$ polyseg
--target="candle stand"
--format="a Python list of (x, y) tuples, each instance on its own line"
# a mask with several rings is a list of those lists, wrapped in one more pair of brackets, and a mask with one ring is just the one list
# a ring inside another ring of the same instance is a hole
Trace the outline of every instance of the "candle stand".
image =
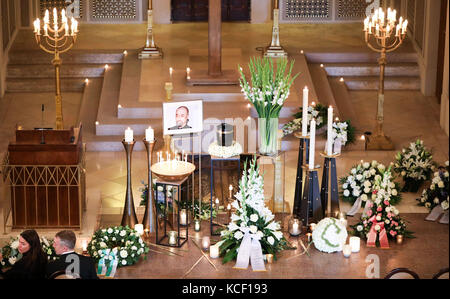
[(318, 168), (314, 169), (309, 169), (308, 165), (303, 166), (303, 168), (308, 170), (306, 175), (307, 179), (305, 183), (304, 191), (300, 207), (300, 218), (304, 226), (308, 226), (311, 222), (311, 218), (313, 218), (314, 222), (317, 223), (324, 217), (320, 196), (318, 176)]
[[(159, 226), (155, 226), (156, 234), (156, 244), (166, 246), (176, 247), (178, 248), (183, 246), (188, 239), (188, 225), (182, 226), (180, 219), (180, 212), (188, 202), (188, 176), (181, 180), (171, 182), (156, 180), (156, 209), (157, 215), (162, 215), (163, 223), (161, 229)], [(171, 200), (168, 200), (168, 189), (171, 189), (172, 194), (171, 196)], [(189, 218), (189, 209), (187, 209), (186, 221)], [(167, 226), (171, 227), (171, 231), (168, 231)], [(174, 238), (174, 241), (170, 240)]]
[(144, 226), (144, 231), (151, 233), (155, 231), (154, 225), (155, 227), (155, 207), (153, 199), (153, 187), (151, 167), (152, 163), (152, 154), (153, 150), (156, 140), (152, 141), (148, 141), (144, 138), (143, 142), (146, 148), (148, 165), (148, 189), (147, 196), (148, 196), (145, 208), (144, 216), (142, 222)]
[(297, 174), (296, 178), (295, 191), (293, 209), (293, 215), (300, 217), (300, 205), (302, 198), (302, 194), (304, 182), (303, 180), (304, 174), (304, 170), (303, 168), (305, 159), (307, 165), (309, 162), (309, 136), (304, 136), (300, 133), (294, 133), (295, 137), (299, 138), (299, 149), (297, 169)]
[[(211, 236), (220, 235), (220, 233), (214, 232), (214, 228), (217, 226), (221, 226), (222, 225), (218, 222), (219, 216), (218, 212), (217, 214), (216, 221), (213, 221), (213, 207), (214, 199), (213, 201), (214, 195), (213, 197), (214, 189), (214, 166), (215, 162), (234, 161), (238, 162), (237, 163), (237, 170), (238, 180), (240, 177), (240, 168), (241, 170), (240, 156), (236, 156), (227, 158), (223, 158), (219, 157), (211, 156), (210, 163), (210, 216), (211, 214), (210, 221), (210, 232)], [(219, 206), (218, 208), (217, 206), (217, 212), (218, 210)], [(222, 200), (223, 202), (223, 197)]]
[(121, 224), (121, 226), (128, 226), (133, 229), (138, 222), (135, 210), (131, 182), (131, 156), (135, 143), (134, 139), (132, 142), (127, 142), (123, 139), (122, 143), (125, 149), (127, 158), (127, 183), (125, 203)]
[(328, 210), (328, 199), (330, 194), (331, 208), (331, 215), (338, 215), (340, 211), (339, 203), (338, 184), (337, 178), (336, 159), (341, 154), (337, 154), (329, 156), (325, 153), (320, 153), (321, 156), (325, 158), (324, 163), (324, 169), (322, 178), (321, 191), (321, 202), (324, 215), (326, 215)]

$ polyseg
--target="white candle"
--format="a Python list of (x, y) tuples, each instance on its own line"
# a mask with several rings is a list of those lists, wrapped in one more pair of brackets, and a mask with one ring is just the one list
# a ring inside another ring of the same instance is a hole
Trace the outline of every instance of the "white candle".
[(327, 155), (330, 156), (333, 154), (333, 142), (332, 138), (333, 126), (332, 128), (333, 120), (333, 108), (330, 106), (328, 109), (328, 119), (327, 138)]
[(305, 85), (305, 88), (303, 90), (303, 97), (302, 116), (302, 135), (305, 136), (308, 134), (307, 126), (308, 122), (308, 95), (309, 91), (307, 87)]
[(154, 131), (150, 126), (149, 128), (145, 130), (145, 137), (146, 141), (153, 142), (154, 140)]
[(316, 121), (313, 119), (310, 124), (310, 142), (309, 161), (309, 169), (311, 170), (315, 168), (315, 139), (316, 125)]
[(198, 232), (201, 230), (201, 223), (200, 219), (195, 219), (194, 222), (194, 229), (197, 233)]
[(316, 224), (315, 223), (311, 223), (310, 226), (311, 232), (313, 232), (316, 226)]
[(187, 213), (186, 209), (182, 209), (180, 212), (180, 224), (184, 226), (187, 225)]
[(344, 257), (348, 258), (349, 257), (351, 256), (352, 250), (350, 245), (349, 244), (345, 244), (344, 246), (343, 244), (343, 253)]
[(134, 228), (135, 230), (138, 234), (138, 235), (142, 235), (144, 231), (144, 229), (143, 224), (135, 224)]
[(129, 143), (133, 142), (134, 138), (133, 137), (133, 131), (132, 129), (128, 127), (125, 131), (125, 142)]
[(350, 237), (349, 242), (351, 247), (351, 251), (355, 253), (360, 251), (360, 238), (358, 237)]
[(83, 252), (87, 251), (87, 240), (83, 240), (82, 243), (82, 248)]
[(172, 81), (173, 69), (171, 66), (169, 69), (170, 77), (170, 81)]
[(213, 259), (219, 258), (219, 246), (215, 245), (214, 245), (210, 247), (210, 257)]
[(204, 236), (202, 240), (202, 247), (205, 251), (209, 250), (210, 246), (210, 237), (208, 236)]
[(175, 231), (169, 231), (168, 236), (168, 241), (169, 245), (176, 245), (177, 243), (178, 233)]

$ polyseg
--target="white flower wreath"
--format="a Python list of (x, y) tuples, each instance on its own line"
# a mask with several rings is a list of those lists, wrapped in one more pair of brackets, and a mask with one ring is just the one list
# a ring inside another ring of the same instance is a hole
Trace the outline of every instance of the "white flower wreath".
[(208, 149), (208, 153), (212, 156), (223, 158), (228, 158), (239, 155), (242, 153), (242, 149), (241, 145), (237, 142), (234, 141), (232, 145), (227, 147), (228, 146), (219, 146), (217, 142), (218, 141), (216, 141), (211, 144), (210, 145)]
[(315, 246), (318, 250), (323, 252), (330, 253), (342, 251), (342, 248), (346, 241), (348, 234), (345, 226), (341, 222), (334, 218), (325, 218), (318, 223), (315, 228), (312, 234), (312, 238)]

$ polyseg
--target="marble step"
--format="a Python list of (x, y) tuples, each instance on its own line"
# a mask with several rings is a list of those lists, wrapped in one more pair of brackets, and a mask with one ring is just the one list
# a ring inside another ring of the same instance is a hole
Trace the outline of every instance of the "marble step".
[[(109, 64), (122, 63), (124, 55), (123, 53), (118, 51), (98, 50), (72, 50), (68, 52), (61, 54), (61, 57), (63, 64)], [(9, 54), (9, 64), (46, 64), (51, 65), (52, 55), (46, 53), (40, 50), (31, 50), (27, 51), (11, 51)]]
[[(419, 77), (385, 77), (385, 90), (420, 90), (421, 81)], [(378, 90), (379, 86), (379, 77), (375, 76), (367, 77), (359, 76), (357, 77), (343, 77), (347, 86), (349, 90)]]
[[(380, 72), (380, 68), (378, 64), (358, 63), (333, 63), (329, 64), (324, 64), (324, 68), (329, 76), (341, 77), (350, 76), (379, 76)], [(394, 64), (387, 64), (385, 71), (385, 75), (389, 77), (420, 77), (420, 71), (418, 65), (415, 63), (396, 63)]]
[[(37, 78), (15, 79), (10, 79), (10, 78), (6, 80), (6, 88), (7, 92), (55, 92), (55, 80), (50, 78)], [(82, 92), (84, 88), (85, 84), (84, 78), (62, 78), (61, 81), (61, 92)]]
[[(55, 70), (53, 66), (49, 64), (29, 64), (31, 65), (10, 64), (7, 68), (7, 78), (17, 78), (15, 79), (24, 78), (22, 79), (31, 78), (54, 78), (55, 74)], [(61, 78), (95, 78), (102, 77), (105, 71), (105, 64), (63, 64), (60, 69), (60, 74)]]
[[(316, 52), (314, 53), (305, 53), (306, 58), (308, 61), (308, 63), (316, 63), (320, 64), (331, 63), (377, 63), (379, 58), (380, 53), (370, 52), (353, 52), (335, 53), (331, 53), (323, 52), (325, 53)], [(395, 51), (397, 52), (387, 53), (387, 59), (389, 63), (417, 63), (417, 54), (414, 52), (409, 52)]]

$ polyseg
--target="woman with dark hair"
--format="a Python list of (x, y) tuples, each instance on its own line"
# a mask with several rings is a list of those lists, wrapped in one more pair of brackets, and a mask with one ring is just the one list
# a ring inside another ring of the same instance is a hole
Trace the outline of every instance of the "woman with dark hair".
[[(20, 234), (18, 250), (22, 254), (22, 258), (15, 263), (12, 268), (5, 272), (4, 273), (0, 267), (0, 276), (6, 279), (41, 279), (45, 278), (45, 271), (47, 262), (47, 258), (42, 249), (39, 236), (35, 230), (26, 230)], [(0, 253), (0, 261), (2, 258), (1, 251)]]

